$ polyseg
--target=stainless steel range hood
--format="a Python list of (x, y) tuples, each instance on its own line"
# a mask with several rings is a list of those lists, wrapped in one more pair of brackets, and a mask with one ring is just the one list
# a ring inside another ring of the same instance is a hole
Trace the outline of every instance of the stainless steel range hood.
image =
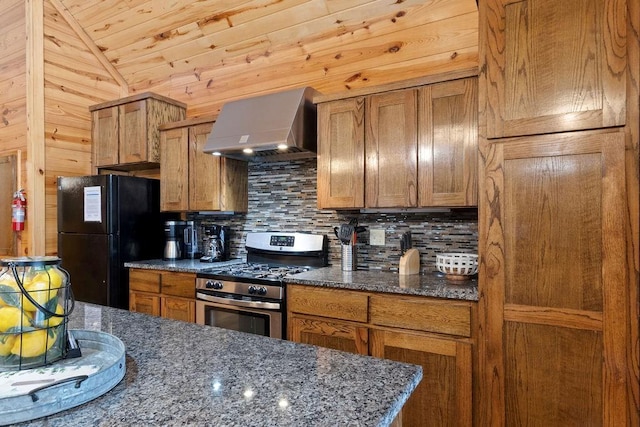
[(317, 142), (317, 115), (313, 97), (319, 93), (309, 86), (297, 89), (251, 98), (234, 101), (224, 104), (203, 149), (204, 152), (254, 162), (276, 161), (315, 157)]

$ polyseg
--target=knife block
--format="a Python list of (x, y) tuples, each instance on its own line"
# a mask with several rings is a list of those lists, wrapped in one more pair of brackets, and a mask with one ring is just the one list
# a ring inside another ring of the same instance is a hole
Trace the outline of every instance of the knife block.
[(399, 264), (399, 275), (410, 275), (419, 274), (420, 270), (420, 254), (418, 250), (414, 248), (406, 250), (405, 254), (401, 256)]

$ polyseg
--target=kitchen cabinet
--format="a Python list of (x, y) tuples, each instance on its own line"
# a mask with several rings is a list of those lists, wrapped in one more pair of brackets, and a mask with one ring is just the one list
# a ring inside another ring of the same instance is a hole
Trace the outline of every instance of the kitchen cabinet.
[(420, 207), (443, 206), (447, 207), (458, 206), (477, 206), (477, 176), (478, 148), (477, 135), (478, 115), (477, 78), (467, 78), (448, 82), (439, 83), (422, 87), (419, 92), (418, 139), (418, 203)]
[(319, 209), (332, 208), (359, 208), (364, 207), (365, 169), (364, 146), (365, 133), (364, 126), (364, 96), (355, 98), (345, 99), (322, 103), (318, 104), (318, 156), (317, 160), (318, 178), (317, 183), (318, 205)]
[(403, 426), (438, 426), (451, 425), (470, 426), (472, 422), (473, 391), (472, 386), (473, 354), (475, 339), (473, 328), (476, 307), (474, 303), (466, 301), (455, 301), (416, 296), (394, 295), (289, 284), (287, 290), (288, 335), (290, 340), (325, 347), (420, 365), (423, 367), (423, 379), (403, 409), (400, 418)]
[(195, 322), (195, 274), (141, 269), (129, 269), (129, 310), (189, 322)]
[(91, 106), (89, 109), (92, 115), (92, 139), (93, 159), (94, 167), (99, 168), (107, 167), (116, 170), (131, 170), (149, 168), (157, 168), (160, 161), (159, 143), (160, 136), (158, 127), (163, 123), (176, 121), (186, 118), (186, 104), (152, 93), (149, 92)]
[(481, 27), (480, 59), (483, 76), (482, 81), (486, 112), (486, 137), (491, 138), (550, 133), (625, 125), (627, 54), (626, 1), (612, 0), (573, 0), (567, 1), (545, 0), (527, 1), (489, 0), (480, 5)]
[(481, 394), (479, 425), (638, 425), (638, 415), (630, 393), (638, 384), (633, 372), (637, 367), (631, 356), (637, 348), (633, 330), (637, 330), (637, 303), (628, 275), (629, 270), (625, 231), (627, 227), (625, 185), (625, 133), (617, 130), (578, 132), (509, 139), (482, 143), (484, 169), (480, 220), (479, 318), (481, 335), (478, 339)]
[(473, 76), (449, 81), (440, 81), (411, 88), (370, 94), (359, 97), (326, 101), (318, 104), (319, 137), (318, 142), (318, 207), (324, 209), (394, 208), (429, 207), (467, 207), (477, 205), (477, 78)]
[(213, 124), (213, 119), (192, 119), (178, 122), (165, 124), (160, 127), (160, 151), (161, 211), (225, 211), (246, 212), (248, 205), (248, 166), (246, 162), (203, 153), (203, 149)]

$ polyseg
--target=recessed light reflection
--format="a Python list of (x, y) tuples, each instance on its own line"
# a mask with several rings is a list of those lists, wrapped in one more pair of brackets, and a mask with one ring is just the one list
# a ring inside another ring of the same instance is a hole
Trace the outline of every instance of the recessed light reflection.
[(248, 389), (244, 391), (243, 396), (248, 399), (252, 398), (254, 395), (255, 394), (253, 390), (252, 389)]
[(218, 381), (214, 381), (213, 385), (212, 386), (213, 391), (216, 392), (220, 391), (222, 387), (222, 384)]
[(216, 151), (216, 152), (211, 153), (215, 156), (221, 156), (221, 152)]
[(287, 399), (286, 398), (282, 398), (278, 401), (278, 406), (282, 409), (286, 409), (288, 406), (289, 408), (289, 403)]
[(243, 151), (243, 153), (248, 154), (252, 154), (253, 152), (253, 150), (249, 148), (245, 148), (241, 151)]
[(284, 150), (283, 151), (288, 149), (288, 145), (284, 144), (280, 144), (276, 147), (280, 150)]

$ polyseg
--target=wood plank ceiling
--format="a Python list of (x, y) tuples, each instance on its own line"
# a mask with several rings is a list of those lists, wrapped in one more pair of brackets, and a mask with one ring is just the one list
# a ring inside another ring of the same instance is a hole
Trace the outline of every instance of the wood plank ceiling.
[[(427, 63), (436, 68), (459, 67), (477, 64), (477, 6), (474, 0), (173, 0), (50, 0), (87, 35), (127, 85), (130, 93), (153, 90), (186, 102), (197, 109), (198, 100), (192, 94), (215, 93), (216, 101), (201, 108), (202, 113), (225, 100), (281, 88), (311, 84), (326, 94), (355, 87), (389, 82), (383, 68), (392, 64), (401, 72), (395, 79), (415, 77), (415, 73), (423, 73)], [(363, 71), (368, 69), (370, 74), (363, 77)], [(383, 55), (394, 56), (385, 61)]]

